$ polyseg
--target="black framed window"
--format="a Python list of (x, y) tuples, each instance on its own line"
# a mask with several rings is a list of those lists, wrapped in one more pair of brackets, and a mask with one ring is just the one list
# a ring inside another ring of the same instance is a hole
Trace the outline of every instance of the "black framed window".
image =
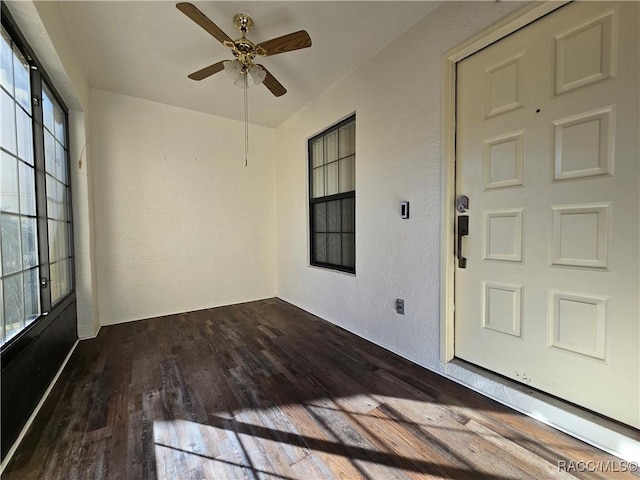
[(13, 25), (3, 22), (0, 49), (0, 82), (2, 134), (0, 140), (0, 342), (3, 350), (39, 319), (46, 315), (73, 291), (73, 257), (70, 185), (68, 171), (68, 121), (66, 108), (13, 29)]
[(355, 156), (355, 134), (356, 120), (354, 115), (308, 140), (309, 173), (310, 248), (310, 263), (315, 266), (355, 273)]
[(0, 459), (4, 460), (53, 380), (77, 339), (77, 312), (73, 270), (74, 255), (72, 228), (69, 150), (68, 112), (62, 100), (12, 16), (7, 2), (0, 2), (1, 15), (0, 58), (1, 133), (0, 138), (0, 365), (0, 409), (3, 414), (0, 424)]

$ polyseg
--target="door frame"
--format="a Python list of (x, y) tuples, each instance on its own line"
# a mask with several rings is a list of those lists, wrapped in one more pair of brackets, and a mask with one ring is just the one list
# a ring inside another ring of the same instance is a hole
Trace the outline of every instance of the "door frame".
[(570, 2), (572, 0), (547, 0), (540, 2), (534, 2), (519, 10), (445, 53), (441, 61), (441, 82), (442, 88), (441, 107), (441, 183), (443, 187), (441, 193), (441, 284), (442, 300), (440, 308), (440, 362), (447, 363), (454, 359), (455, 311), (455, 254), (454, 247), (455, 235), (455, 183), (456, 153), (455, 149), (456, 131), (456, 64), (493, 43), (530, 24)]

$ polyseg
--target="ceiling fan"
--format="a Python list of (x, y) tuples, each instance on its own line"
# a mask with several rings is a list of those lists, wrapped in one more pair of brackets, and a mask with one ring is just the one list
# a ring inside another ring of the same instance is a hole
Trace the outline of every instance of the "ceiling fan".
[(253, 25), (253, 20), (249, 15), (242, 13), (235, 15), (233, 20), (235, 26), (241, 33), (241, 38), (233, 40), (196, 7), (192, 4), (184, 2), (176, 5), (179, 10), (205, 30), (220, 42), (232, 50), (235, 60), (220, 61), (188, 75), (193, 80), (202, 80), (223, 70), (227, 71), (235, 80), (236, 85), (241, 86), (246, 85), (248, 76), (251, 76), (256, 84), (263, 83), (272, 94), (277, 97), (284, 95), (288, 91), (263, 65), (252, 63), (256, 55), (269, 56), (310, 47), (312, 44), (311, 39), (306, 31), (302, 30), (256, 44), (246, 38), (246, 34), (250, 31)]

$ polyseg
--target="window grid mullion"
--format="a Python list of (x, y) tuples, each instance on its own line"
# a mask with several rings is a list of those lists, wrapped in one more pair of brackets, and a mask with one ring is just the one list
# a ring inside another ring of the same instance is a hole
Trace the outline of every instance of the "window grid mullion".
[(44, 136), (45, 129), (43, 120), (42, 97), (42, 77), (37, 69), (31, 68), (31, 80), (33, 121), (34, 163), (36, 174), (36, 210), (38, 221), (38, 238), (40, 273), (40, 300), (42, 313), (48, 313), (51, 309), (50, 280), (49, 253), (48, 223), (46, 179)]
[(344, 200), (339, 200), (340, 216), (340, 262), (343, 266), (344, 265), (344, 261), (343, 240), (344, 233), (343, 216), (343, 211), (342, 209)]
[[(337, 185), (336, 192), (340, 193), (340, 140), (341, 136), (340, 129), (337, 129), (337, 144), (336, 148), (337, 152), (336, 166), (337, 170)], [(342, 260), (342, 255), (341, 258)]]
[(325, 260), (328, 264), (329, 263), (328, 259), (329, 253), (329, 235), (328, 214), (328, 202), (325, 202), (325, 232), (326, 230), (325, 237)]
[(311, 168), (315, 170), (315, 169), (322, 168), (320, 167), (331, 165), (331, 164), (339, 162), (339, 161), (350, 157), (354, 155), (352, 154), (337, 158), (336, 159), (319, 166), (315, 167), (312, 166)]

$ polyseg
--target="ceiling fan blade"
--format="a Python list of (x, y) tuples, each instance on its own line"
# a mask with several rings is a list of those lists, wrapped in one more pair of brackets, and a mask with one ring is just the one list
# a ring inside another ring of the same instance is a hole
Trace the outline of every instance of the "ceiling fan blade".
[(199, 81), (204, 79), (223, 70), (224, 68), (224, 61), (220, 61), (188, 75), (188, 78)]
[(312, 43), (310, 36), (306, 31), (302, 30), (297, 32), (296, 32), (269, 40), (256, 45), (256, 50), (259, 55), (273, 55), (310, 47)]
[(232, 39), (197, 8), (193, 4), (184, 2), (176, 4), (176, 8), (179, 10), (196, 23), (209, 33), (221, 43), (230, 42), (232, 43)]
[(283, 95), (287, 92), (286, 88), (276, 80), (270, 72), (262, 65), (257, 65), (265, 71), (266, 76), (263, 82), (265, 86), (274, 96), (279, 97)]

